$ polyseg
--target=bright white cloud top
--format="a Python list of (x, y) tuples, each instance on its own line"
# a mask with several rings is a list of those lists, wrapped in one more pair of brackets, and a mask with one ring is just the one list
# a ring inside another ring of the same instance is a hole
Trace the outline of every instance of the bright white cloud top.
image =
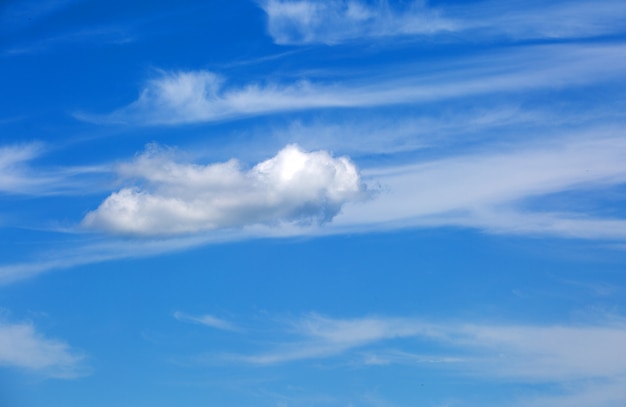
[(360, 200), (366, 197), (365, 187), (361, 182), (356, 166), (346, 157), (334, 158), (326, 151), (304, 152), (293, 144), (282, 149), (276, 156), (260, 163), (247, 171), (242, 170), (240, 164), (235, 160), (206, 166), (174, 162), (157, 150), (150, 150), (139, 157), (132, 163), (121, 166), (120, 173), (126, 177), (139, 179), (145, 183), (144, 187), (125, 188), (111, 195), (95, 211), (88, 213), (82, 223), (83, 227), (98, 229), (118, 234), (162, 235), (198, 232), (219, 228), (236, 227), (257, 224), (278, 224), (282, 222), (311, 223), (323, 223), (331, 220), (346, 202)]

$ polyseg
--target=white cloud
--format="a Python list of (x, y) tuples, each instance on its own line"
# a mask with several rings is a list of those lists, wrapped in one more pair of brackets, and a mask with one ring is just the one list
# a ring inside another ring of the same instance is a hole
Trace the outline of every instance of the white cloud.
[[(294, 178), (305, 180), (296, 184), (279, 182), (281, 154), (247, 171), (241, 170), (234, 161), (204, 166), (178, 162), (164, 151), (150, 150), (133, 161), (118, 168), (120, 175), (138, 186), (134, 189), (124, 189), (128, 201), (120, 200), (120, 192), (112, 194), (102, 205), (83, 220), (83, 227), (103, 229), (113, 233), (142, 235), (144, 239), (119, 239), (89, 242), (50, 254), (32, 254), (29, 262), (0, 265), (0, 284), (7, 284), (51, 270), (67, 268), (98, 262), (151, 256), (221, 242), (263, 237), (316, 236), (409, 228), (452, 226), (474, 228), (492, 233), (539, 235), (621, 242), (626, 241), (626, 219), (600, 217), (592, 212), (575, 212), (566, 205), (551, 211), (541, 211), (541, 197), (561, 192), (578, 191), (602, 198), (603, 193), (626, 182), (626, 167), (622, 164), (626, 151), (626, 142), (618, 130), (596, 128), (569, 137), (557, 136), (546, 142), (521, 143), (438, 159), (425, 160), (418, 164), (396, 167), (364, 169), (359, 175), (350, 161), (331, 157), (326, 153), (303, 153), (292, 147), (295, 156), (311, 159), (309, 170)], [(376, 186), (377, 192), (371, 199), (353, 203), (364, 195), (363, 183)], [(530, 198), (539, 203), (534, 211), (524, 205)], [(314, 222), (334, 215), (332, 222), (322, 225)], [(298, 222), (305, 218), (314, 223), (304, 225)], [(115, 205), (106, 204), (109, 199), (116, 199)], [(196, 231), (194, 235), (175, 235)], [(316, 170), (326, 175), (318, 177)], [(341, 185), (347, 186), (339, 193)]]
[(174, 252), (213, 243), (245, 238), (241, 233), (237, 234), (230, 231), (221, 231), (219, 235), (209, 235), (177, 237), (165, 239), (136, 240), (131, 242), (124, 240), (91, 241), (83, 245), (73, 245), (69, 248), (55, 251), (52, 256), (49, 252), (42, 255), (31, 256), (31, 260), (27, 262), (4, 265), (0, 266), (0, 285), (7, 285), (26, 278), (30, 278), (51, 270), (65, 269), (84, 265), (122, 259), (147, 257)]
[(194, 323), (202, 325), (221, 330), (232, 331), (236, 331), (240, 330), (239, 328), (230, 322), (212, 315), (205, 314), (198, 316), (189, 315), (178, 311), (174, 313), (174, 318), (180, 321)]
[[(370, 316), (357, 318), (333, 318), (312, 313), (297, 318), (282, 320), (282, 325), (274, 329), (263, 328), (251, 334), (255, 343), (271, 343), (268, 350), (246, 355), (217, 353), (213, 356), (221, 362), (239, 363), (266, 366), (308, 361), (319, 367), (320, 360), (329, 359), (326, 368), (365, 367), (372, 369), (393, 364), (416, 367), (424, 375), (431, 369), (439, 371), (446, 370), (448, 376), (470, 378), (480, 383), (497, 381), (550, 386), (536, 387), (537, 391), (521, 397), (512, 397), (501, 406), (557, 406), (562, 407), (587, 406), (616, 407), (624, 400), (626, 377), (626, 355), (621, 350), (626, 339), (626, 326), (624, 319), (614, 315), (606, 315), (595, 323), (537, 324), (494, 323), (462, 321), (429, 321), (417, 318), (403, 317)], [(196, 359), (200, 363), (207, 363), (207, 354)], [(269, 333), (271, 339), (263, 338)]]
[[(345, 356), (357, 349), (368, 350), (367, 357), (362, 363), (373, 365), (386, 363), (449, 364), (460, 373), (483, 377), (499, 377), (531, 382), (561, 382), (597, 379), (610, 379), (626, 375), (626, 354), (619, 352), (626, 340), (626, 326), (619, 322), (607, 322), (594, 325), (514, 325), (474, 323), (434, 323), (412, 318), (369, 317), (350, 319), (338, 319), (312, 314), (293, 321), (284, 332), (296, 336), (292, 341), (286, 340), (274, 350), (254, 355), (236, 357), (232, 360), (264, 365), (301, 360)], [(410, 350), (427, 342), (432, 354), (414, 355)], [(387, 348), (381, 351), (381, 344)]]
[(304, 80), (287, 83), (273, 82), (263, 83), (253, 82), (240, 86), (229, 85), (224, 77), (208, 71), (166, 72), (148, 82), (136, 101), (107, 115), (75, 114), (77, 118), (98, 123), (108, 123), (146, 125), (169, 125), (200, 122), (210, 122), (259, 115), (327, 108), (361, 108), (390, 105), (411, 104), (504, 92), (523, 92), (540, 89), (560, 88), (567, 85), (573, 86), (621, 78), (626, 67), (626, 47), (620, 44), (603, 46), (571, 45), (536, 46), (519, 48), (506, 52), (470, 57), (451, 63), (445, 60), (434, 66), (418, 65), (397, 67), (384, 75), (373, 71), (367, 80), (351, 80), (340, 83)]
[(130, 124), (173, 124), (214, 121), (244, 116), (263, 114), (282, 111), (293, 111), (312, 108), (349, 106), (351, 101), (337, 98), (335, 94), (305, 81), (301, 81), (287, 85), (271, 84), (264, 85), (253, 83), (240, 88), (226, 88), (226, 79), (210, 71), (184, 71), (182, 72), (163, 72), (161, 76), (148, 82), (137, 101), (106, 116), (76, 114), (76, 118), (96, 122)]
[(108, 168), (96, 166), (86, 167), (48, 168), (38, 168), (32, 163), (45, 152), (44, 146), (38, 142), (28, 144), (0, 146), (0, 193), (32, 195), (49, 195), (83, 193), (94, 188), (93, 178), (86, 181), (80, 177), (88, 177), (109, 172)]
[(548, 2), (537, 0), (533, 1), (485, 2), (476, 8), (462, 7), (453, 11), (456, 18), (464, 20), (460, 24), (465, 26), (466, 30), (481, 30), (492, 35), (498, 35), (503, 34), (515, 39), (544, 38), (548, 39), (581, 38), (623, 33), (626, 21), (626, 6), (622, 0), (603, 0), (599, 1), (589, 0), (566, 0)]
[(126, 28), (115, 26), (103, 26), (99, 27), (92, 27), (88, 29), (82, 29), (61, 34), (32, 41), (16, 43), (4, 50), (4, 55), (14, 55), (27, 54), (45, 51), (65, 45), (70, 45), (78, 43), (89, 43), (93, 46), (99, 44), (126, 44), (132, 42), (133, 38), (128, 34)]
[(296, 360), (331, 357), (352, 349), (388, 339), (414, 336), (428, 329), (426, 325), (422, 325), (413, 321), (401, 319), (390, 319), (368, 318), (349, 320), (340, 320), (328, 318), (316, 314), (312, 314), (299, 320), (293, 321), (290, 331), (304, 339), (291, 343), (287, 343), (276, 351), (250, 356), (239, 356), (234, 359), (255, 364), (269, 364), (282, 363)]
[(626, 183), (626, 168), (623, 164), (623, 158), (626, 153), (626, 140), (609, 130), (598, 129), (588, 134), (580, 134), (575, 137), (555, 139), (548, 143), (513, 147), (502, 151), (489, 151), (423, 162), (418, 165), (363, 171), (364, 179), (381, 183), (383, 192), (365, 205), (349, 205), (334, 221), (334, 227), (370, 227), (379, 228), (458, 226), (474, 227), (499, 233), (540, 234), (595, 239), (626, 239), (625, 219), (599, 218), (590, 213), (575, 213), (563, 208), (563, 212), (534, 212), (523, 208), (524, 202), (532, 197), (538, 200), (544, 195), (572, 190), (587, 191), (600, 190)]
[(544, 2), (538, 1), (515, 1), (501, 2), (489, 1), (473, 2), (469, 5), (453, 5), (436, 8), (429, 7), (424, 1), (409, 1), (401, 5), (393, 1), (383, 0), (372, 2), (357, 0), (328, 0), (323, 2), (307, 0), (264, 0), (259, 3), (267, 15), (269, 33), (277, 44), (304, 44), (315, 43), (336, 44), (367, 39), (403, 36), (432, 36), (463, 32), (463, 36), (448, 36), (449, 40), (457, 41), (480, 36), (507, 36), (511, 38), (581, 38), (623, 32), (626, 21), (626, 7), (623, 2), (616, 0), (592, 1), (585, 0)]
[(46, 338), (37, 332), (31, 323), (21, 323), (11, 324), (0, 322), (0, 366), (15, 367), (53, 378), (73, 378), (84, 375), (86, 371), (83, 365), (84, 356), (71, 349), (69, 345), (61, 341)]
[(420, 2), (414, 2), (404, 10), (397, 10), (385, 1), (369, 4), (359, 1), (331, 0), (322, 2), (312, 1), (264, 0), (259, 3), (268, 16), (268, 29), (275, 42), (279, 44), (325, 43), (332, 44), (367, 37), (388, 37), (402, 35), (424, 35), (457, 30), (456, 24), (452, 21), (440, 17), (438, 12), (427, 8)]
[(133, 162), (120, 167), (120, 174), (125, 177), (139, 179), (143, 185), (124, 189), (112, 194), (95, 210), (86, 215), (82, 223), (82, 227), (120, 234), (151, 235), (166, 235), (197, 232), (221, 228), (237, 227), (258, 224), (303, 223), (323, 223), (331, 220), (346, 202), (363, 199), (366, 193), (355, 165), (346, 157), (335, 158), (325, 151), (305, 152), (294, 145), (289, 145), (272, 158), (262, 162), (247, 171), (242, 170), (240, 165), (235, 159), (224, 163), (201, 165), (175, 162), (166, 154), (154, 149), (149, 150)]
[(37, 181), (28, 175), (29, 172), (25, 164), (37, 157), (41, 154), (41, 146), (34, 144), (25, 144), (27, 145), (0, 146), (0, 192), (22, 192), (37, 186), (46, 180)]

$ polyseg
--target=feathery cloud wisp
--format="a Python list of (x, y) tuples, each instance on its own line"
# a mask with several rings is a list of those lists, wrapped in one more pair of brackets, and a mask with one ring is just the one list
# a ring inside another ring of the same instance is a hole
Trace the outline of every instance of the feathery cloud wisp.
[(131, 163), (120, 167), (120, 174), (143, 181), (144, 187), (125, 188), (111, 195), (95, 210), (86, 215), (82, 223), (85, 228), (97, 229), (116, 234), (153, 235), (167, 235), (198, 232), (220, 228), (237, 227), (256, 224), (328, 222), (341, 210), (344, 203), (365, 198), (366, 191), (355, 165), (346, 157), (335, 158), (325, 151), (305, 152), (294, 145), (289, 145), (272, 158), (258, 164), (245, 172), (236, 160), (206, 166), (175, 162), (159, 151), (154, 149), (148, 151)]
[(333, 0), (324, 2), (306, 1), (265, 0), (259, 3), (268, 16), (268, 29), (275, 42), (279, 44), (323, 43), (334, 44), (365, 37), (387, 37), (403, 35), (424, 35), (457, 30), (456, 25), (454, 21), (440, 17), (438, 12), (428, 8), (417, 2), (412, 3), (406, 10), (396, 10), (384, 1), (373, 5), (358, 1)]
[(14, 192), (19, 193), (27, 190), (39, 183), (31, 177), (27, 175), (27, 171), (25, 164), (40, 155), (41, 149), (40, 145), (30, 144), (18, 146), (4, 146), (0, 147), (0, 192)]
[(31, 195), (49, 195), (74, 194), (77, 192), (83, 194), (94, 187), (92, 176), (106, 174), (111, 170), (105, 166), (74, 167), (58, 168), (39, 168), (32, 163), (43, 154), (45, 150), (42, 144), (36, 143), (29, 144), (0, 146), (0, 193)]
[(0, 322), (0, 366), (18, 367), (47, 377), (68, 379), (84, 375), (86, 372), (82, 364), (84, 357), (71, 349), (66, 343), (56, 340), (47, 339), (37, 332), (32, 324), (26, 323), (9, 324)]
[[(359, 348), (371, 349), (373, 355), (382, 350), (375, 345), (395, 340), (395, 347), (412, 348), (409, 343), (400, 339), (409, 339), (425, 341), (437, 347), (433, 357), (416, 358), (411, 352), (393, 351), (393, 359), (386, 358), (384, 350), (378, 359), (399, 363), (409, 363), (435, 362), (461, 364), (471, 368), (464, 374), (492, 377), (505, 377), (525, 381), (556, 381), (598, 378), (607, 379), (626, 375), (626, 355), (617, 355), (626, 339), (626, 327), (621, 321), (595, 325), (508, 325), (465, 323), (435, 323), (407, 317), (369, 317), (350, 319), (339, 319), (311, 314), (292, 321), (289, 331), (296, 336), (293, 341), (286, 340), (274, 350), (254, 355), (234, 357), (236, 361), (265, 365), (308, 359), (336, 357)], [(454, 353), (455, 357), (441, 357), (442, 352)]]
[(626, 152), (626, 143), (623, 138), (609, 130), (598, 129), (589, 134), (583, 133), (576, 137), (560, 138), (541, 145), (519, 147), (508, 151), (493, 151), (429, 161), (409, 166), (363, 171), (364, 178), (379, 181), (384, 191), (366, 205), (350, 206), (333, 222), (336, 227), (352, 225), (375, 225), (379, 228), (453, 226), (473, 227), (500, 233), (545, 234), (570, 237), (625, 240), (624, 219), (598, 218), (589, 213), (573, 213), (566, 208), (561, 213), (553, 211), (545, 212), (524, 210), (522, 204), (526, 200), (565, 191), (609, 188), (626, 183), (626, 169), (623, 164), (623, 156)]
[[(463, 5), (442, 6), (438, 8), (429, 7), (424, 1), (409, 1), (403, 5), (385, 0), (370, 2), (359, 0), (332, 0), (321, 2), (306, 0), (264, 0), (259, 2), (268, 19), (268, 32), (277, 44), (290, 45), (320, 43), (332, 45), (350, 42), (402, 36), (432, 36), (455, 32), (472, 33), (471, 39), (485, 36), (518, 38), (581, 38), (623, 32), (626, 19), (626, 8), (621, 1), (604, 1), (601, 5), (589, 0), (541, 2), (505, 2), (487, 1)], [(454, 41), (468, 37), (454, 36)]]
[(237, 331), (240, 329), (230, 322), (212, 315), (204, 314), (205, 315), (196, 316), (177, 311), (173, 314), (174, 318), (180, 321), (194, 323), (221, 330), (232, 331)]
[(367, 80), (352, 80), (341, 83), (329, 81), (252, 82), (240, 86), (228, 84), (226, 78), (209, 71), (163, 72), (158, 77), (148, 81), (137, 100), (108, 114), (101, 115), (80, 113), (75, 114), (76, 118), (97, 123), (136, 125), (169, 125), (227, 120), (260, 115), (330, 108), (365, 108), (418, 103), (500, 93), (548, 89), (602, 82), (623, 77), (626, 66), (626, 46), (613, 44), (602, 46), (579, 46), (561, 45), (524, 47), (504, 53), (469, 57), (442, 69), (431, 66), (398, 67), (391, 75), (380, 76), (379, 72), (371, 72)]

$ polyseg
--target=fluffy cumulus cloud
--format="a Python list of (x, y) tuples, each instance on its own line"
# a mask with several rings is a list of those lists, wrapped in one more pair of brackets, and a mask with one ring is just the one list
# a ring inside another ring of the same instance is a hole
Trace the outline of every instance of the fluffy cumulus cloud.
[(0, 322), (0, 366), (17, 367), (49, 377), (60, 378), (72, 378), (86, 374), (82, 364), (84, 357), (74, 351), (64, 342), (46, 338), (37, 332), (31, 323), (16, 323), (12, 324)]
[(403, 35), (430, 34), (443, 31), (455, 30), (455, 23), (440, 17), (436, 11), (426, 8), (422, 2), (413, 2), (403, 10), (393, 7), (387, 1), (380, 1), (373, 4), (360, 1), (332, 0), (323, 2), (303, 0), (292, 1), (286, 0), (266, 0), (259, 3), (268, 16), (268, 30), (276, 42), (280, 44), (312, 43), (319, 42), (331, 44), (364, 37), (381, 37)]
[(274, 157), (260, 163), (245, 171), (237, 160), (222, 163), (203, 165), (177, 162), (168, 154), (157, 148), (150, 148), (133, 162), (120, 166), (120, 173), (123, 177), (137, 181), (136, 186), (124, 188), (112, 194), (94, 211), (87, 214), (82, 223), (84, 227), (119, 234), (142, 235), (167, 235), (197, 232), (220, 228), (237, 227), (258, 224), (296, 223), (303, 224), (328, 222), (338, 213), (344, 203), (364, 198), (367, 193), (356, 167), (347, 157), (334, 157), (325, 151), (306, 152), (294, 145), (288, 145)]

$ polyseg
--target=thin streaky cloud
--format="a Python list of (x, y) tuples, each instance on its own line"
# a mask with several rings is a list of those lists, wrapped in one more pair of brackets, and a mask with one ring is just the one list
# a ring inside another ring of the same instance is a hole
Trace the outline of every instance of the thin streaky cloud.
[(117, 26), (104, 26), (97, 28), (82, 29), (53, 36), (29, 42), (13, 44), (3, 50), (3, 55), (9, 56), (38, 53), (47, 51), (64, 46), (70, 46), (83, 43), (92, 45), (97, 45), (116, 44), (114, 45), (128, 44), (134, 41), (134, 37), (130, 34), (128, 29)]
[(358, 1), (331, 0), (322, 2), (306, 1), (263, 0), (258, 2), (268, 17), (268, 31), (277, 44), (297, 44), (318, 43), (335, 44), (351, 40), (366, 38), (420, 35), (430, 35), (443, 32), (457, 31), (460, 27), (452, 20), (441, 17), (437, 10), (427, 8), (420, 2), (414, 2), (404, 10), (397, 10), (384, 1), (373, 5)]
[(252, 82), (242, 86), (229, 86), (225, 78), (212, 71), (161, 72), (160, 76), (148, 82), (135, 102), (111, 113), (103, 115), (76, 113), (75, 117), (82, 120), (103, 124), (136, 125), (177, 125), (189, 123), (222, 121), (246, 117), (317, 109), (340, 108), (359, 108), (420, 103), (499, 93), (529, 91), (558, 88), (604, 82), (621, 77), (626, 69), (626, 49), (622, 43), (602, 46), (560, 45), (526, 47), (508, 52), (474, 57), (448, 65), (444, 70), (421, 67), (417, 70), (404, 67), (398, 69), (393, 76), (385, 76), (372, 72), (366, 81), (355, 80), (339, 83), (302, 80), (288, 83), (277, 82), (264, 84)]
[[(457, 372), (476, 376), (508, 378), (521, 381), (541, 381), (545, 382), (596, 379), (606, 380), (626, 375), (626, 356), (616, 355), (626, 337), (626, 326), (620, 323), (604, 322), (593, 325), (571, 325), (494, 324), (463, 322), (436, 322), (404, 317), (370, 317), (341, 319), (312, 314), (296, 319), (284, 328), (285, 340), (273, 350), (252, 355), (233, 357), (233, 361), (264, 365), (293, 362), (310, 359), (321, 359), (351, 356), (356, 349), (377, 353), (375, 349), (392, 341), (397, 349), (391, 353), (395, 357), (387, 359), (388, 364), (394, 362), (424, 364), (441, 363), (456, 369), (461, 363), (465, 366)], [(431, 358), (428, 354), (417, 357), (409, 350), (413, 345), (403, 339), (427, 342), (437, 346)]]
[(173, 314), (174, 318), (182, 322), (186, 322), (198, 324), (220, 330), (233, 331), (240, 331), (241, 329), (237, 326), (230, 322), (212, 315), (206, 314), (195, 316), (178, 311)]
[[(517, 129), (525, 127), (544, 127), (546, 133), (557, 132), (554, 128), (569, 124), (575, 121), (579, 124), (591, 121), (596, 117), (585, 117), (577, 112), (566, 118), (558, 115), (548, 109), (525, 109), (511, 104), (510, 106), (491, 106), (478, 109), (469, 109), (465, 106), (450, 109), (444, 114), (422, 114), (378, 116), (369, 112), (338, 120), (295, 120), (284, 126), (259, 129), (251, 132), (254, 137), (260, 139), (258, 149), (266, 147), (270, 141), (285, 144), (287, 140), (295, 140), (298, 144), (310, 149), (324, 148), (335, 151), (341, 151), (351, 155), (374, 155), (391, 154), (428, 149), (435, 151), (440, 151), (447, 147), (452, 147), (491, 138), (500, 141), (505, 137), (502, 130), (507, 130), (511, 141), (520, 138), (528, 139), (528, 134)], [(617, 121), (621, 112), (604, 119), (605, 122)]]
[(31, 261), (0, 266), (0, 285), (9, 285), (41, 274), (49, 271), (65, 269), (96, 263), (125, 259), (140, 258), (154, 256), (165, 253), (171, 253), (208, 244), (242, 239), (241, 235), (234, 238), (228, 231), (222, 231), (219, 236), (210, 235), (164, 239), (156, 239), (145, 241), (111, 240), (93, 242), (78, 246), (74, 245), (66, 250), (58, 250), (53, 253), (41, 253)]
[(35, 189), (48, 183), (51, 179), (44, 177), (42, 178), (30, 176), (27, 164), (42, 154), (43, 148), (41, 144), (25, 144), (23, 145), (0, 146), (0, 192), (9, 193), (20, 193)]
[(284, 45), (321, 44), (333, 45), (376, 40), (397, 37), (442, 37), (450, 41), (465, 41), (470, 37), (474, 42), (477, 38), (504, 37), (512, 40), (523, 39), (553, 39), (582, 38), (623, 33), (626, 20), (626, 7), (622, 1), (610, 0), (601, 2), (585, 0), (544, 2), (536, 1), (517, 1), (501, 2), (489, 1), (473, 2), (470, 6), (456, 5), (433, 7), (422, 1), (398, 2), (384, 0), (372, 3), (358, 0), (332, 0), (321, 2), (306, 0), (263, 0), (258, 3), (267, 15), (267, 30), (275, 43)]
[[(611, 129), (597, 129), (591, 138), (585, 133), (533, 145), (512, 146), (505, 150), (463, 155), (398, 167), (363, 170), (364, 179), (368, 182), (377, 181), (383, 190), (375, 199), (363, 205), (349, 204), (333, 223), (338, 227), (345, 225), (374, 225), (396, 227), (451, 225), (476, 227), (497, 230), (502, 233), (549, 232), (553, 235), (594, 238), (624, 239), (625, 235), (622, 231), (623, 219), (601, 219), (588, 214), (572, 213), (565, 208), (562, 214), (523, 211), (519, 206), (527, 199), (561, 191), (602, 189), (626, 183), (626, 170), (622, 158), (626, 150), (626, 141)], [(594, 227), (585, 232), (585, 227)]]
[(111, 174), (112, 166), (106, 165), (81, 166), (53, 168), (49, 167), (38, 167), (34, 162), (48, 152), (43, 143), (28, 143), (30, 144), (10, 145), (0, 146), (0, 194), (26, 195), (33, 196), (67, 195), (84, 194), (88, 192), (93, 192), (102, 188), (94, 184), (94, 177)]
[(505, 2), (491, 1), (482, 2), (477, 8), (471, 7), (459, 7), (451, 10), (457, 19), (462, 19), (468, 31), (480, 36), (481, 32), (486, 35), (506, 35), (513, 39), (545, 39), (549, 40), (570, 39), (580, 39), (620, 34), (625, 33), (626, 13), (626, 6), (621, 0), (604, 0), (600, 1), (580, 0), (569, 1), (563, 0), (549, 2), (539, 1), (518, 1)]

